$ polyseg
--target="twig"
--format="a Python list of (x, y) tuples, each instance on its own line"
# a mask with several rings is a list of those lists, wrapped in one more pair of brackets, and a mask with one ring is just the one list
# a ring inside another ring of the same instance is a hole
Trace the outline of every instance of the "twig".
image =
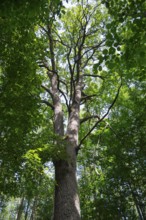
[(88, 100), (92, 98), (93, 97), (98, 96), (94, 94), (92, 95), (88, 95), (84, 94), (84, 95), (81, 99), (81, 101)]
[(81, 124), (89, 120), (94, 118), (98, 118), (100, 121), (100, 117), (97, 115), (91, 115), (93, 116), (86, 117), (82, 119), (80, 119), (80, 124)]

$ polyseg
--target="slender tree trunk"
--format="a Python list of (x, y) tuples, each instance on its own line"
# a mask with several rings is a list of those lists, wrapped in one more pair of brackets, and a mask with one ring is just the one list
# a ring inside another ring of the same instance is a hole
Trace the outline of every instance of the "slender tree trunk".
[(24, 198), (24, 196), (21, 200), (18, 211), (16, 220), (21, 220), (22, 213), (23, 211)]
[(32, 209), (32, 214), (31, 212), (30, 220), (35, 220), (36, 218), (36, 206), (37, 200), (38, 199), (34, 198)]
[(27, 204), (25, 214), (25, 220), (27, 220), (28, 214), (30, 203), (29, 199), (27, 202)]
[(139, 219), (141, 220), (145, 220), (145, 217), (144, 219), (142, 211), (139, 205), (136, 197), (133, 191), (132, 192), (132, 188), (131, 191), (133, 198), (136, 208), (137, 212), (139, 216)]

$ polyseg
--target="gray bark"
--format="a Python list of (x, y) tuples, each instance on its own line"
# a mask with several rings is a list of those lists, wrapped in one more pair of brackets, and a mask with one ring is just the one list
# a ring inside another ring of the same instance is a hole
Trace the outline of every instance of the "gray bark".
[(77, 188), (76, 173), (75, 164), (76, 162), (75, 157), (73, 162), (61, 161), (56, 162), (55, 167), (55, 178), (56, 182), (55, 191), (55, 199), (54, 212), (54, 216), (53, 220), (80, 220), (80, 209), (78, 193)]

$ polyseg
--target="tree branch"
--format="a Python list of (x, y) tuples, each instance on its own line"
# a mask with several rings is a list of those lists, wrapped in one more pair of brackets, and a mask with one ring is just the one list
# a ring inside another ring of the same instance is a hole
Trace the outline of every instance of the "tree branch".
[(49, 67), (47, 62), (43, 60), (44, 61), (39, 61), (37, 62), (40, 67), (45, 67), (48, 71), (49, 69)]
[(64, 43), (60, 40), (53, 39), (55, 40), (52, 41), (57, 42), (61, 44), (66, 47), (71, 48), (69, 46)]
[(65, 100), (68, 111), (69, 113), (69, 106), (67, 98), (64, 92), (60, 89), (58, 89), (59, 91), (63, 96)]
[(59, 39), (60, 40), (56, 40), (56, 39), (52, 41), (57, 42), (61, 44), (66, 47), (71, 48), (69, 45), (65, 44), (60, 36), (61, 35), (57, 35), (59, 34), (55, 31), (54, 31), (57, 36)]
[(69, 67), (70, 75), (70, 98), (69, 105), (72, 99), (73, 95), (73, 94), (75, 87), (73, 78), (74, 76), (74, 70), (71, 65), (70, 58), (70, 56), (72, 48), (70, 48), (69, 52), (67, 54), (67, 59)]
[(83, 53), (81, 58), (87, 53), (91, 51), (92, 50), (98, 49), (102, 44), (103, 43), (105, 42), (105, 39), (103, 40), (99, 43), (98, 44), (93, 46), (89, 46), (87, 50)]
[(41, 25), (38, 26), (48, 35), (48, 33), (47, 29), (46, 29)]
[(43, 67), (47, 69), (48, 71), (48, 73), (47, 73), (49, 77), (53, 76), (49, 74), (52, 73), (57, 73), (57, 71), (51, 70), (49, 67), (47, 62), (45, 61), (39, 61), (38, 63), (39, 67)]
[[(91, 31), (88, 31), (86, 34), (86, 36), (89, 36), (95, 33), (100, 29), (98, 28)], [(95, 27), (92, 27), (89, 29), (93, 28)], [(94, 26), (97, 27), (97, 26), (98, 25)]]
[(99, 123), (103, 121), (104, 119), (109, 113), (111, 109), (114, 105), (119, 95), (120, 90), (122, 85), (122, 80), (121, 83), (119, 87), (116, 95), (113, 101), (109, 107), (107, 111), (103, 116), (103, 117), (99, 119), (89, 131), (81, 140), (79, 145), (77, 146), (76, 150), (77, 154), (79, 150), (80, 150), (81, 146), (86, 138), (87, 138), (96, 127)]
[[(58, 73), (56, 73), (57, 77), (57, 81), (58, 83), (57, 87), (58, 91), (62, 94), (65, 100), (68, 111), (69, 113), (69, 106), (67, 98), (65, 94), (60, 88), (60, 81), (62, 84), (62, 80), (60, 80)], [(65, 83), (65, 85), (66, 85), (66, 84)]]
[(80, 119), (80, 124), (81, 124), (89, 120), (94, 118), (98, 118), (100, 121), (100, 117), (97, 115), (91, 115), (93, 116), (86, 117), (82, 119)]
[(59, 79), (60, 83), (61, 83), (66, 87), (66, 91), (68, 95), (68, 89), (67, 82), (66, 84), (63, 80)]
[(82, 66), (83, 70), (87, 65), (89, 61), (93, 58), (95, 52), (95, 48), (92, 52), (92, 53), (88, 58), (88, 54), (86, 54), (87, 57), (85, 62), (84, 63), (83, 68)]
[(41, 85), (41, 86), (45, 91), (49, 93), (52, 98), (53, 96), (53, 95), (50, 89), (48, 89), (45, 85)]
[(54, 110), (54, 106), (49, 102), (45, 100), (40, 101), (45, 104), (51, 108), (53, 110)]
[(81, 101), (82, 101), (86, 100), (85, 101), (89, 100), (93, 97), (98, 96), (94, 94), (93, 95), (89, 95), (83, 94), (83, 93), (82, 91), (83, 98), (82, 96)]

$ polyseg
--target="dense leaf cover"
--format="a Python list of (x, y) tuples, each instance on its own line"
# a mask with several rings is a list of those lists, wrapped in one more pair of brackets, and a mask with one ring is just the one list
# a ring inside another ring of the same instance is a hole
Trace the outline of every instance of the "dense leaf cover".
[[(64, 124), (66, 126), (73, 98), (74, 87), (78, 78), (78, 71), (73, 73), (74, 69), (78, 69), (78, 56), (81, 57), (82, 74), (84, 78), (84, 85), (80, 110), (80, 124), (78, 154), (78, 165), (77, 174), (81, 204), (81, 214), (83, 220), (138, 219), (144, 220), (146, 216), (146, 139), (145, 135), (146, 125), (146, 40), (146, 4), (144, 0), (92, 1), (67, 1), (40, 1), (1, 1), (0, 6), (0, 52), (0, 165), (1, 176), (0, 181), (0, 219), (29, 219), (51, 219), (53, 212), (53, 189), (55, 185), (52, 161), (59, 159), (66, 159), (65, 144), (66, 136), (61, 137), (53, 133), (53, 105), (51, 101), (50, 92), (51, 85), (48, 78), (48, 73), (52, 55), (49, 45), (48, 37), (52, 36), (58, 77), (58, 85), (65, 118)], [(47, 25), (51, 29), (48, 34)]]

